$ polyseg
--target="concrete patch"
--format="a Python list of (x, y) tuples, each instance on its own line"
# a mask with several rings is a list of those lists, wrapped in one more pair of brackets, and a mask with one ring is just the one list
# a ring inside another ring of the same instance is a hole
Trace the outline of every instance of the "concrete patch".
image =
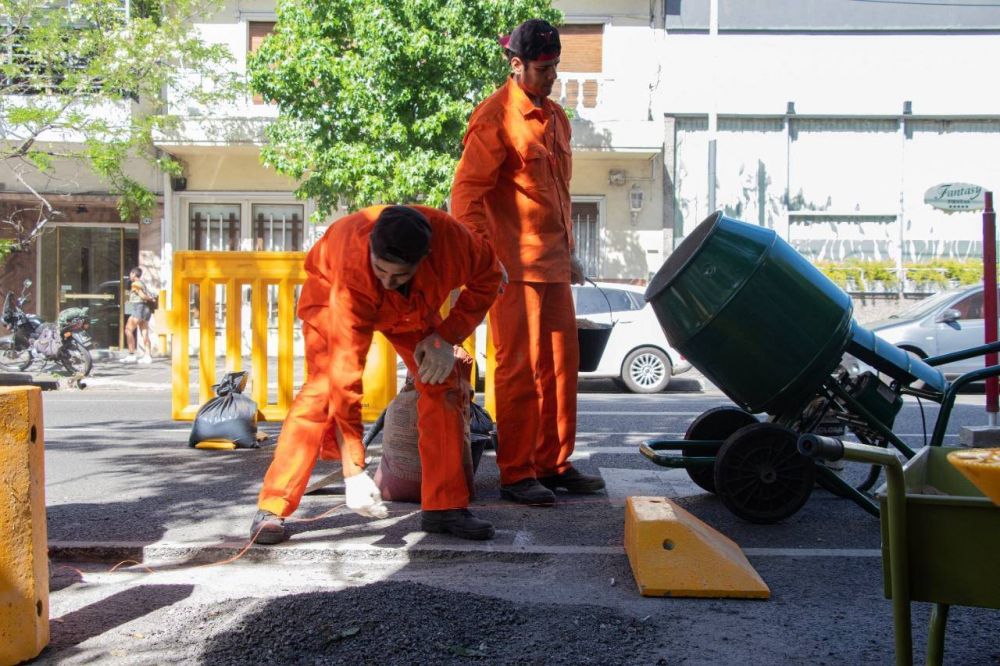
[(644, 470), (609, 468), (600, 467), (600, 473), (606, 484), (608, 497), (613, 506), (624, 506), (628, 496), (664, 496), (670, 498), (678, 498), (704, 494), (704, 490), (697, 486), (688, 476), (686, 470), (680, 469), (656, 470)]

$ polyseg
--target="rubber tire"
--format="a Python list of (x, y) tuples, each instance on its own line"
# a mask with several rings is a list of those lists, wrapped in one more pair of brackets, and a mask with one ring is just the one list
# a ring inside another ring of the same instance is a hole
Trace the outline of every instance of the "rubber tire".
[[(31, 352), (26, 349), (22, 349), (19, 353), (9, 349), (0, 349), (0, 367), (9, 370), (16, 370), (22, 373), (29, 368), (34, 360), (31, 356)], [(7, 356), (7, 354), (16, 354), (13, 356)]]
[(815, 484), (815, 463), (798, 452), (797, 445), (798, 434), (793, 430), (771, 423), (757, 423), (742, 428), (731, 435), (720, 449), (714, 465), (716, 492), (726, 507), (735, 515), (751, 523), (769, 524), (778, 522), (796, 513), (807, 501)]
[[(66, 345), (64, 351), (60, 354), (59, 361), (71, 374), (81, 374), (88, 377), (91, 372), (93, 365), (92, 356), (87, 348), (79, 346), (74, 342)], [(70, 354), (79, 357), (79, 361), (75, 364)]]
[[(743, 409), (733, 406), (721, 406), (707, 410), (693, 420), (684, 435), (684, 439), (693, 441), (702, 440), (724, 440), (741, 428), (758, 422), (757, 418)], [(686, 468), (688, 475), (694, 483), (703, 489), (711, 493), (715, 493), (714, 466)], [(681, 454), (686, 457), (696, 457), (704, 453), (687, 448), (681, 448)], [(712, 451), (713, 456), (718, 453), (719, 447)]]
[[(672, 365), (668, 356), (659, 349), (652, 347), (641, 347), (629, 353), (623, 362), (620, 376), (627, 389), (633, 393), (644, 394), (658, 393), (666, 389), (669, 385), (672, 373)], [(655, 373), (662, 373), (655, 384), (647, 385), (640, 384), (632, 377), (634, 364), (645, 357), (645, 363), (659, 365), (650, 370)]]

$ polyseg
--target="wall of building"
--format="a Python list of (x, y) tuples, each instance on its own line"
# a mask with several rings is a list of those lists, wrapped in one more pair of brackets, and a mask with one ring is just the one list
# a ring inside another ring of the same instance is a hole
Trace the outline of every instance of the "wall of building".
[[(941, 120), (906, 117), (893, 118), (779, 116), (768, 118), (723, 117), (718, 120), (715, 207), (736, 218), (773, 229), (813, 260), (875, 259), (907, 262), (946, 258), (964, 259), (981, 256), (981, 219), (977, 213), (946, 214), (923, 203), (924, 192), (937, 183), (958, 181), (988, 185), (1000, 182), (1000, 171), (993, 158), (1000, 149), (1000, 120)], [(682, 238), (708, 215), (708, 144), (710, 136), (706, 117), (678, 118), (675, 137), (676, 199), (675, 219)]]

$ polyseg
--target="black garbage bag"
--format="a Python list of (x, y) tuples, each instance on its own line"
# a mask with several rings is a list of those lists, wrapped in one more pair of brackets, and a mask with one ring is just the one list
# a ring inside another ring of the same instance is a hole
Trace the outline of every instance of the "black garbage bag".
[(478, 469), (478, 464), (484, 449), (496, 449), (496, 426), (489, 413), (482, 407), (474, 401), (470, 401), (470, 432), (474, 464)]
[(250, 376), (247, 371), (227, 372), (223, 379), (212, 387), (217, 395), (205, 403), (197, 412), (189, 439), (189, 446), (194, 447), (207, 440), (232, 442), (238, 448), (259, 448), (257, 436), (257, 420), (258, 410), (256, 402), (242, 393)]

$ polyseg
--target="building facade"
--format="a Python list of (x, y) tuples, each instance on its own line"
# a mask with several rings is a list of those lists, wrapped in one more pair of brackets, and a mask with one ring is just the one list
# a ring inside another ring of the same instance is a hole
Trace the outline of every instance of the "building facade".
[[(1000, 183), (1000, 169), (993, 157), (1000, 146), (1000, 92), (988, 83), (988, 63), (1000, 47), (1000, 7), (943, 0), (914, 3), (838, 0), (620, 0), (563, 0), (554, 3), (565, 15), (559, 82), (553, 93), (572, 115), (574, 170), (571, 189), (577, 248), (590, 277), (643, 283), (678, 244), (714, 209), (775, 230), (812, 260), (887, 259), (898, 263), (946, 257), (981, 257), (981, 221), (976, 213), (945, 214), (922, 203), (925, 190), (941, 182), (971, 182), (992, 189)], [(33, 184), (54, 196), (63, 214), (30, 254), (10, 260), (2, 287), (11, 288), (24, 277), (34, 277), (39, 314), (51, 320), (64, 307), (87, 304), (105, 313), (97, 342), (113, 347), (121, 344), (121, 301), (128, 267), (142, 265), (156, 288), (169, 286), (174, 250), (302, 250), (325, 229), (310, 222), (312, 203), (294, 198), (295, 183), (260, 164), (260, 146), (278, 108), (252, 96), (208, 111), (168, 94), (165, 103), (180, 122), (176, 130), (157, 136), (156, 148), (183, 164), (183, 176), (173, 178), (137, 163), (136, 176), (159, 195), (159, 208), (149, 219), (120, 221), (106, 187), (87, 173)], [(199, 19), (193, 27), (209, 42), (227, 45), (237, 72), (245, 71), (247, 57), (275, 27), (275, 0), (228, 0), (216, 15)], [(32, 198), (24, 186), (0, 183), (0, 206), (18, 206)]]

